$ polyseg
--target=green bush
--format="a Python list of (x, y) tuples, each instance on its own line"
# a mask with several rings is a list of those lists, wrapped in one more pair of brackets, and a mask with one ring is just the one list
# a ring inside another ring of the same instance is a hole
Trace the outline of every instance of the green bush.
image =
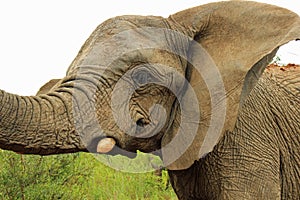
[[(0, 199), (17, 199), (42, 200), (49, 199), (82, 200), (97, 199), (101, 200), (114, 199), (122, 200), (141, 199), (157, 200), (166, 199), (177, 199), (171, 187), (169, 187), (167, 172), (163, 170), (160, 176), (155, 175), (154, 172), (142, 173), (125, 173), (106, 166), (91, 154), (87, 153), (79, 153), (49, 156), (21, 155), (12, 152), (0, 150)], [(131, 161), (122, 157), (111, 159), (109, 157), (105, 158), (111, 161), (116, 165), (123, 166), (130, 165), (132, 170), (136, 170), (140, 167), (145, 167), (145, 160), (149, 159), (154, 163), (158, 165), (160, 161), (145, 154), (139, 154), (137, 158)]]
[(15, 153), (6, 151), (0, 151), (0, 165), (1, 169), (0, 178), (0, 188), (2, 188), (0, 195), (1, 199), (62, 199), (82, 197), (78, 189), (80, 187), (86, 182), (83, 180), (91, 175), (92, 167), (88, 165), (83, 165), (79, 154), (57, 155), (44, 157), (40, 156), (26, 155), (19, 155)]

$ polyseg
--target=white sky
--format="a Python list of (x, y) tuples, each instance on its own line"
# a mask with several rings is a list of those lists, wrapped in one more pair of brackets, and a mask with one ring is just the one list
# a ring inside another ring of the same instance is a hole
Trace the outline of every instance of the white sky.
[[(109, 18), (120, 15), (132, 14), (133, 15), (157, 15), (165, 17), (181, 10), (210, 2), (212, 0), (150, 0), (146, 1), (128, 0), (113, 0), (109, 1), (91, 0), (15, 0), (3, 1), (0, 1), (0, 64), (1, 68), (0, 79), (0, 88), (10, 92), (25, 95), (34, 95), (39, 88), (50, 79), (63, 77), (69, 65), (75, 57), (81, 46), (98, 24)], [(290, 62), (300, 63), (300, 42), (296, 42), (296, 45), (292, 45), (277, 54), (285, 61), (287, 57)], [(299, 0), (273, 0), (271, 1), (263, 0), (260, 2), (272, 3), (292, 10), (300, 15), (300, 5)]]

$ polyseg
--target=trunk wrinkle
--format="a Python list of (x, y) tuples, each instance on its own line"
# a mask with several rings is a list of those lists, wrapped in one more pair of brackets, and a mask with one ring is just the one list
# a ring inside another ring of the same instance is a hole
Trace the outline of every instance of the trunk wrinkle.
[[(28, 154), (37, 154), (44, 155), (82, 151), (87, 151), (81, 140), (74, 124), (73, 107), (73, 100), (72, 92), (52, 92), (48, 94), (43, 94), (36, 96), (19, 96), (0, 91), (0, 106), (0, 148)], [(83, 96), (82, 99), (88, 99)]]

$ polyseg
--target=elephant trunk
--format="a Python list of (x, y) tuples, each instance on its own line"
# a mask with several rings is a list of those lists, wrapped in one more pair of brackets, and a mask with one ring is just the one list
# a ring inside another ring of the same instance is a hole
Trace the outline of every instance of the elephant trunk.
[(72, 94), (65, 91), (55, 92), (33, 96), (20, 96), (11, 94), (0, 90), (0, 148), (26, 154), (37, 154), (44, 155), (75, 152), (80, 151), (85, 151), (85, 148), (75, 127), (75, 119), (72, 110)]

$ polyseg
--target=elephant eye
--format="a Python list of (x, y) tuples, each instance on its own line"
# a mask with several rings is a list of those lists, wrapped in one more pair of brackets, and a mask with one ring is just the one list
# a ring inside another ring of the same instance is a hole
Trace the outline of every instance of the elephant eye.
[(133, 79), (136, 84), (140, 85), (144, 85), (148, 83), (150, 83), (154, 81), (153, 79), (154, 79), (152, 75), (149, 71), (145, 70), (140, 70), (136, 72), (133, 75)]

